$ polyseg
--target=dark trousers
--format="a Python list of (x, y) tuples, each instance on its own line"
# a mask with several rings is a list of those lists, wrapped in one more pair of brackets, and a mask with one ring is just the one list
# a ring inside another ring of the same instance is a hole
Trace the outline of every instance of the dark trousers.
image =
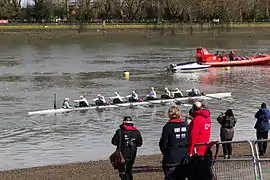
[(96, 100), (95, 102), (96, 106), (103, 106), (104, 104), (104, 102), (100, 100)]
[(129, 97), (129, 102), (139, 102), (139, 101), (131, 97), (130, 99)]
[(173, 99), (171, 97), (165, 94), (163, 95), (161, 95), (161, 99)]
[(186, 180), (187, 174), (188, 172), (187, 165), (165, 165), (163, 164), (162, 166), (165, 178), (163, 179), (166, 180)]
[[(260, 155), (262, 155), (266, 153), (267, 146), (267, 142), (258, 142), (259, 152)], [(257, 136), (257, 140), (268, 139), (268, 132), (258, 132), (257, 130), (256, 134)]]
[(122, 180), (133, 180), (132, 168), (133, 168), (134, 161), (127, 160), (125, 164), (119, 169), (119, 175), (121, 179)]
[[(227, 155), (231, 156), (232, 154), (232, 147), (231, 143), (225, 143), (227, 144), (222, 144), (223, 150), (223, 154), (224, 156)], [(232, 141), (232, 139), (221, 138), (221, 141)]]
[(120, 101), (120, 99), (116, 98), (118, 99), (114, 99), (113, 102), (115, 104), (119, 104), (124, 102)]
[(87, 107), (88, 105), (83, 101), (81, 102), (79, 102), (79, 107)]
[(156, 100), (156, 98), (149, 96), (148, 97), (147, 95), (146, 100)]

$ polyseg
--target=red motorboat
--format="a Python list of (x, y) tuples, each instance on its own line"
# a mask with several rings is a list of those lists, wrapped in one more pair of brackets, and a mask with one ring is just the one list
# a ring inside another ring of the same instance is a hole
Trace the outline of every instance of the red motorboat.
[(207, 65), (211, 65), (211, 67), (218, 67), (227, 66), (239, 66), (258, 65), (262, 65), (269, 64), (270, 62), (270, 54), (259, 54), (254, 56), (244, 57), (234, 57), (234, 55), (230, 58), (231, 59), (227, 58), (225, 53), (219, 54), (220, 53), (214, 54), (210, 54), (207, 50), (206, 48), (197, 48), (197, 52), (196, 57), (197, 63)]

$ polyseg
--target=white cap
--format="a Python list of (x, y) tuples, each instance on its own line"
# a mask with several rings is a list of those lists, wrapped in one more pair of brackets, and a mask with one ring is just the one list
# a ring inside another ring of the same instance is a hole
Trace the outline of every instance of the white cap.
[(178, 91), (180, 89), (176, 88), (174, 89)]
[(118, 92), (114, 92), (115, 95), (118, 95)]
[(85, 96), (80, 96), (81, 99), (85, 98), (83, 97)]
[(63, 99), (67, 101), (70, 99), (66, 97), (66, 98)]
[(151, 90), (154, 91), (154, 87), (151, 87)]
[(167, 86), (166, 88), (165, 86), (165, 90), (168, 90)]
[(136, 92), (134, 91), (131, 92), (134, 94), (136, 94)]
[(99, 97), (101, 97), (101, 94), (96, 95)]

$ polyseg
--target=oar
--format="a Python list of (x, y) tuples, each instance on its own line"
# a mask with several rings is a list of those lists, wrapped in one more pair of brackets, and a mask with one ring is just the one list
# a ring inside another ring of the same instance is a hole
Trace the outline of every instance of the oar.
[(213, 98), (214, 99), (221, 100), (223, 98), (220, 98), (213, 96), (210, 95), (210, 96), (206, 94), (205, 97)]
[(56, 102), (57, 104), (56, 100), (57, 102), (56, 97), (56, 93), (54, 93), (54, 109), (58, 109), (57, 108)]

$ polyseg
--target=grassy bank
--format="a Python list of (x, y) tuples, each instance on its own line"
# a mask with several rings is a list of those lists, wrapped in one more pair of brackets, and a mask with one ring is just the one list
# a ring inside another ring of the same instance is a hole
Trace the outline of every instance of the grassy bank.
[[(108, 159), (103, 161), (93, 161), (81, 163), (68, 164), (64, 165), (55, 165), (40, 167), (30, 168), (0, 172), (0, 179), (7, 180), (72, 180), (119, 180), (117, 171), (113, 169)], [(160, 165), (161, 165), (162, 155), (152, 155), (150, 156), (139, 156), (136, 161), (134, 168), (134, 180), (163, 180), (163, 174)], [(247, 170), (250, 175), (252, 175), (252, 170), (251, 161), (247, 164), (246, 162), (238, 161), (227, 161), (227, 163), (221, 163), (217, 165), (218, 172), (219, 174), (230, 173), (231, 171), (235, 171), (239, 168), (243, 168)], [(250, 157), (250, 153), (249, 148), (246, 143), (233, 144), (233, 158)], [(219, 156), (222, 160), (222, 148), (220, 148)], [(229, 176), (232, 177), (233, 173)], [(236, 174), (239, 178), (239, 174)]]
[(0, 35), (2, 42), (7, 41), (13, 40), (20, 41), (28, 41), (32, 40), (36, 41), (55, 40), (68, 40), (72, 39), (77, 40), (81, 40), (95, 38), (117, 38), (130, 38), (132, 35), (132, 38), (138, 37), (147, 38), (151, 38), (175, 36), (197, 35), (200, 36), (204, 35), (209, 36), (218, 36), (223, 35), (234, 36), (255, 34), (270, 33), (270, 24), (264, 23), (259, 23), (257, 24), (230, 24), (226, 25), (216, 24), (160, 24), (107, 24), (104, 26), (101, 24), (89, 24), (81, 26), (79, 25), (53, 24), (18, 24), (0, 25)]
[[(228, 28), (239, 28), (262, 27), (267, 28), (265, 27), (270, 27), (270, 23), (240, 23), (218, 24), (207, 24), (209, 23), (201, 24), (189, 24), (180, 23), (176, 24), (105, 24), (107, 25), (99, 24), (87, 24), (83, 25), (83, 28), (88, 29), (141, 29), (153, 29), (157, 28), (161, 29), (166, 28), (164, 29), (171, 28), (195, 28), (193, 29), (199, 28), (220, 27), (220, 28), (224, 27)], [(47, 30), (54, 29), (78, 29), (82, 27), (79, 25), (56, 24), (10, 24), (8, 25), (0, 25), (0, 30), (34, 30), (49, 29)]]

